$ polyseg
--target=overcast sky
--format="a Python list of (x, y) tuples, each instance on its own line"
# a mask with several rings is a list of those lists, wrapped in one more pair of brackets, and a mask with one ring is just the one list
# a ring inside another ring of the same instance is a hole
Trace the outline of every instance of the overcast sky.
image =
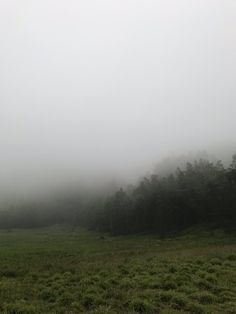
[(67, 179), (71, 176), (83, 178), (87, 172), (90, 177), (102, 175), (117, 175), (126, 177), (142, 174), (160, 158), (174, 152), (178, 153), (230, 145), (236, 147), (236, 0), (97, 0), (0, 0), (0, 182), (6, 186), (25, 184), (39, 181)]

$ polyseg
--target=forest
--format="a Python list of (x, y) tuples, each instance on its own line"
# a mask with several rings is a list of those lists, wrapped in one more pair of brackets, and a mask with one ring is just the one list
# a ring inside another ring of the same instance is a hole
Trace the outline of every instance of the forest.
[(185, 169), (178, 168), (174, 173), (165, 176), (156, 174), (145, 177), (134, 186), (122, 187), (115, 192), (108, 195), (84, 195), (78, 192), (71, 196), (59, 197), (49, 201), (39, 201), (16, 204), (2, 209), (0, 213), (0, 227), (4, 229), (42, 227), (57, 224), (70, 224), (74, 226), (82, 226), (88, 229), (115, 235), (121, 235), (139, 233), (155, 233), (163, 237), (183, 230), (196, 225), (203, 225), (230, 230), (235, 228), (236, 218), (236, 154), (234, 154), (230, 165), (226, 168), (221, 161), (212, 162), (205, 159), (200, 159), (193, 162), (187, 162)]

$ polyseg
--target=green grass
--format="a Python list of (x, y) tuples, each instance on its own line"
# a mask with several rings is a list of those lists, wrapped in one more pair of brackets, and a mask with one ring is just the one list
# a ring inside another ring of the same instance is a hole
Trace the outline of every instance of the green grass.
[(0, 313), (19, 314), (41, 313), (45, 314), (110, 313), (161, 313), (165, 314), (184, 313), (236, 313), (236, 237), (219, 231), (211, 232), (193, 232), (174, 238), (161, 240), (154, 236), (141, 236), (111, 237), (107, 236), (103, 239), (97, 234), (78, 229), (73, 230), (68, 227), (54, 227), (44, 229), (26, 230), (0, 231)]

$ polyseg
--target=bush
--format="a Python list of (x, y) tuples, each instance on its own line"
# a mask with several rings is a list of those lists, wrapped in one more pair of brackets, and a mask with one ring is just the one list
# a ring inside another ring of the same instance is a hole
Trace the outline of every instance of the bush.
[(179, 294), (175, 294), (174, 296), (173, 294), (172, 301), (171, 299), (174, 308), (181, 309), (183, 309), (186, 305), (188, 302), (187, 298), (186, 297), (186, 296)]
[(230, 261), (236, 261), (236, 254), (232, 254), (228, 256), (227, 259)]
[(205, 305), (206, 304), (212, 304), (216, 302), (217, 300), (217, 299), (212, 293), (205, 291), (201, 291), (203, 292), (199, 292), (192, 295), (191, 297), (196, 300), (200, 302), (200, 303)]
[(9, 314), (34, 314), (39, 313), (36, 308), (32, 305), (31, 304), (27, 304), (24, 300), (19, 300), (14, 303), (10, 303), (3, 305), (3, 309), (4, 313)]
[(83, 306), (88, 309), (89, 308), (93, 307), (94, 306), (102, 305), (104, 303), (102, 299), (95, 294), (91, 293), (86, 293), (81, 296), (81, 301), (80, 301)]
[(39, 293), (39, 297), (44, 300), (51, 302), (54, 302), (56, 300), (56, 296), (55, 291), (50, 288), (46, 288)]
[(201, 305), (197, 303), (188, 303), (187, 307), (185, 308), (189, 311), (190, 311), (191, 314), (205, 314), (206, 312), (202, 306), (203, 305)]
[(140, 298), (135, 298), (129, 303), (129, 307), (133, 310), (139, 313), (147, 313), (152, 312), (155, 308), (152, 303), (151, 303), (147, 300)]
[(221, 265), (222, 263), (222, 261), (218, 258), (212, 258), (210, 261), (211, 264), (214, 265)]

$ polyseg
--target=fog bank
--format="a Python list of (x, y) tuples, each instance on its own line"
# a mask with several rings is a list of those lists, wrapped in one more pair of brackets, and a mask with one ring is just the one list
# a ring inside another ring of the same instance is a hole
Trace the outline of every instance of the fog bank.
[(159, 1), (123, 0), (116, 2), (105, 0), (98, 1), (32, 0), (2, 0), (0, 4), (0, 120), (0, 189), (3, 195), (23, 191), (27, 193), (48, 187), (86, 183), (90, 184), (113, 179), (131, 181), (144, 174), (165, 156), (205, 150), (222, 158), (236, 148), (235, 134), (236, 100), (235, 82), (236, 78), (236, 1), (203, 0)]

